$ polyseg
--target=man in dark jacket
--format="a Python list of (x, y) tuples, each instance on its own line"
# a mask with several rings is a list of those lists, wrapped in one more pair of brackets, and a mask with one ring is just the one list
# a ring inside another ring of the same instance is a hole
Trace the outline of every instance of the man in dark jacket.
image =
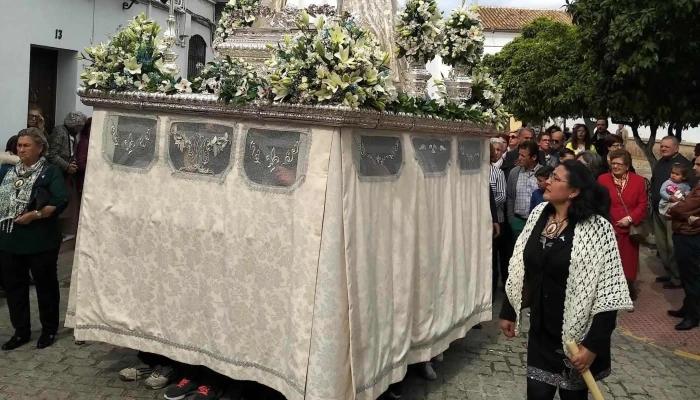
[[(672, 232), (667, 223), (666, 219), (659, 213), (660, 189), (663, 183), (669, 179), (671, 170), (674, 164), (680, 164), (686, 166), (691, 167), (690, 161), (679, 153), (679, 142), (674, 136), (667, 136), (662, 139), (660, 143), (660, 150), (661, 156), (653, 170), (651, 181), (652, 207), (653, 232), (655, 237), (657, 248), (664, 267), (668, 274), (667, 276), (661, 276), (656, 278), (657, 282), (664, 282), (663, 287), (667, 289), (677, 289), (681, 288), (681, 278), (679, 274), (678, 265), (675, 257), (672, 236)], [(692, 181), (691, 185), (696, 182)]]
[(608, 149), (605, 145), (605, 138), (611, 134), (608, 130), (608, 123), (607, 119), (598, 119), (596, 123), (596, 129), (593, 135), (593, 144), (595, 145), (596, 151), (601, 157), (605, 161), (607, 158)]
[[(514, 149), (507, 152), (505, 156), (504, 161), (501, 168), (504, 172), (507, 181), (511, 170), (517, 165), (519, 154), (519, 147), (515, 147)], [(519, 145), (527, 141), (534, 141), (535, 133), (533, 129), (528, 127), (523, 127), (518, 130), (519, 141)]]
[[(668, 315), (684, 320), (675, 326), (676, 330), (689, 330), (700, 326), (700, 211), (700, 185), (696, 185), (689, 195), (682, 201), (669, 209), (668, 214), (672, 220), (673, 232), (673, 241), (677, 254), (679, 268), (685, 296), (681, 310), (669, 310)], [(696, 175), (700, 176), (700, 159), (696, 158), (693, 169)]]

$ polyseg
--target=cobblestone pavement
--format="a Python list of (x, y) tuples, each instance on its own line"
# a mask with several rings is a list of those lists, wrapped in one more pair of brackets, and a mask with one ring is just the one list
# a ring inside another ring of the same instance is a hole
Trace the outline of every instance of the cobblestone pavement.
[[(0, 353), (0, 399), (129, 399), (162, 398), (162, 392), (150, 391), (143, 387), (143, 382), (121, 382), (116, 374), (121, 368), (136, 362), (135, 351), (98, 343), (90, 343), (80, 346), (75, 345), (70, 330), (63, 329), (55, 346), (42, 350), (35, 349), (35, 341), (15, 351)], [(410, 400), (483, 399), (504, 399), (513, 400), (524, 399), (526, 342), (525, 337), (507, 340), (499, 333), (496, 320), (485, 324), (483, 329), (470, 331), (466, 338), (456, 341), (446, 353), (444, 361), (435, 365), (439, 376), (436, 381), (424, 381), (410, 370), (404, 386), (404, 398)], [(606, 399), (625, 400), (657, 399), (690, 400), (700, 399), (700, 361), (674, 354), (671, 350), (645, 343), (627, 335), (616, 333), (613, 338), (613, 375), (600, 384)], [(279, 396), (254, 385), (240, 383), (233, 385), (239, 388), (246, 400), (278, 400)], [(70, 272), (72, 253), (61, 255), (59, 273), (62, 284), (62, 311), (65, 312), (68, 293), (67, 282)], [(4, 343), (12, 332), (4, 299), (0, 299), (0, 342)], [(33, 294), (34, 341), (38, 336), (38, 324), (35, 298)]]

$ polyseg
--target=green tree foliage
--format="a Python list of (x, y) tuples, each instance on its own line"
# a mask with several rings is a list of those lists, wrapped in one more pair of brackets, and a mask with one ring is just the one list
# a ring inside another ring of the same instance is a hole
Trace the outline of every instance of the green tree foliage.
[(596, 115), (587, 99), (592, 96), (591, 92), (594, 72), (585, 61), (576, 27), (545, 18), (541, 18), (524, 28), (521, 35), (509, 43), (497, 54), (485, 57), (484, 62), (497, 77), (498, 83), (504, 88), (504, 105), (519, 120), (532, 122), (557, 117), (571, 118)]
[[(674, 133), (679, 140), (684, 127), (697, 126), (700, 120), (700, 26), (697, 21), (700, 11), (700, 0), (567, 0), (568, 8), (579, 31), (581, 44), (587, 64), (597, 72), (594, 86), (595, 96), (591, 97), (591, 106), (603, 110), (615, 120), (628, 123), (632, 129), (636, 143), (643, 149), (651, 165), (655, 166), (656, 160), (652, 151), (658, 128), (667, 125), (669, 133)], [(651, 134), (647, 142), (642, 141), (638, 133), (638, 126), (650, 126)]]

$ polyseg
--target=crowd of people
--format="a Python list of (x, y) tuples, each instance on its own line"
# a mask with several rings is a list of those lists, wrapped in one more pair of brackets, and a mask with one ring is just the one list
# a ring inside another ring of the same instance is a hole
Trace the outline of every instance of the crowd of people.
[[(629, 136), (622, 125), (613, 133), (608, 131), (607, 119), (600, 119), (593, 134), (584, 124), (574, 126), (570, 133), (554, 125), (539, 133), (528, 127), (490, 139), (489, 193), (493, 223), (492, 289), (495, 297), (501, 283), (507, 296), (500, 314), (500, 325), (507, 337), (515, 336), (520, 326), (520, 309), (529, 308), (531, 324), (528, 351), (528, 399), (552, 399), (559, 388), (561, 399), (585, 399), (587, 394), (579, 373), (590, 369), (598, 380), (610, 374), (610, 341), (618, 311), (633, 311), (632, 302), (638, 299), (637, 279), (640, 245), (653, 232), (666, 275), (656, 278), (665, 290), (684, 289), (685, 299), (681, 310), (669, 310), (668, 315), (682, 319), (674, 328), (687, 331), (698, 326), (700, 311), (700, 189), (696, 186), (700, 168), (700, 157), (690, 161), (681, 155), (676, 137), (665, 137), (660, 144), (661, 158), (654, 167), (651, 181), (635, 173), (630, 153), (624, 149)], [(75, 231), (86, 168), (91, 119), (79, 112), (69, 112), (62, 124), (47, 132), (41, 108), (30, 104), (26, 128), (8, 140), (5, 153), (0, 153), (0, 292), (6, 298), (14, 334), (1, 348), (10, 351), (31, 341), (29, 286), (35, 284), (42, 330), (36, 346), (40, 349), (53, 345), (59, 326), (59, 287), (56, 262), (65, 235)], [(219, 398), (228, 379), (205, 368), (185, 365), (160, 355), (138, 352), (139, 364), (120, 370), (119, 377), (126, 381), (145, 380), (146, 388), (165, 389), (165, 399), (181, 399), (191, 395), (200, 400)], [(419, 374), (428, 380), (437, 378), (432, 362), (417, 364)], [(562, 337), (579, 343), (580, 354), (573, 356), (562, 345)], [(402, 396), (399, 383), (388, 390), (390, 399)]]
[[(623, 148), (628, 135), (621, 125), (614, 135), (607, 130), (607, 120), (601, 119), (596, 122), (596, 131), (591, 135), (585, 125), (576, 125), (570, 138), (555, 125), (537, 135), (528, 127), (491, 139), (490, 194), (494, 227), (500, 234), (494, 242), (493, 259), (493, 292), (497, 291), (499, 274), (507, 297), (500, 314), (500, 326), (506, 338), (516, 336), (520, 326), (522, 309), (529, 308), (530, 326), (527, 359), (527, 399), (532, 400), (552, 400), (558, 391), (562, 400), (586, 399), (589, 395), (581, 374), (589, 370), (597, 381), (610, 375), (610, 342), (618, 311), (633, 312), (633, 304), (638, 298), (637, 278), (640, 246), (651, 232), (651, 220), (659, 254), (668, 275), (656, 278), (667, 289), (684, 288), (685, 298), (681, 310), (668, 310), (669, 315), (683, 320), (674, 327), (681, 332), (698, 327), (700, 307), (700, 185), (696, 185), (700, 169), (700, 158), (693, 159), (695, 176), (690, 175), (691, 163), (679, 153), (679, 143), (673, 135), (663, 138), (660, 144), (661, 158), (654, 167), (651, 181), (635, 173), (631, 154)], [(578, 345), (578, 354), (571, 354), (565, 343), (570, 341)]]

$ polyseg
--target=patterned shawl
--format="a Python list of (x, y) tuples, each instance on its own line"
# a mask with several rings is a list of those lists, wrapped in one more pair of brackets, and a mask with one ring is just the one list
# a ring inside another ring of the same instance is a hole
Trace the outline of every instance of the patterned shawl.
[(28, 205), (31, 200), (31, 196), (34, 184), (45, 168), (46, 164), (45, 158), (41, 157), (37, 163), (25, 171), (21, 161), (9, 169), (3, 180), (0, 184), (0, 229), (5, 232), (12, 232), (15, 219), (25, 213)]
[[(599, 313), (616, 310), (632, 310), (633, 306), (624, 274), (613, 228), (610, 222), (599, 216), (593, 216), (586, 221), (577, 223), (575, 227), (573, 244), (565, 297), (562, 339), (562, 347), (567, 356), (571, 355), (565, 343), (570, 340), (579, 343), (585, 338), (591, 327), (593, 317)], [(509, 276), (506, 283), (506, 296), (517, 313), (516, 334), (520, 331), (522, 295), (525, 275), (524, 248), (541, 214), (548, 203), (544, 202), (532, 211), (523, 231), (516, 241), (514, 252), (509, 265)]]

